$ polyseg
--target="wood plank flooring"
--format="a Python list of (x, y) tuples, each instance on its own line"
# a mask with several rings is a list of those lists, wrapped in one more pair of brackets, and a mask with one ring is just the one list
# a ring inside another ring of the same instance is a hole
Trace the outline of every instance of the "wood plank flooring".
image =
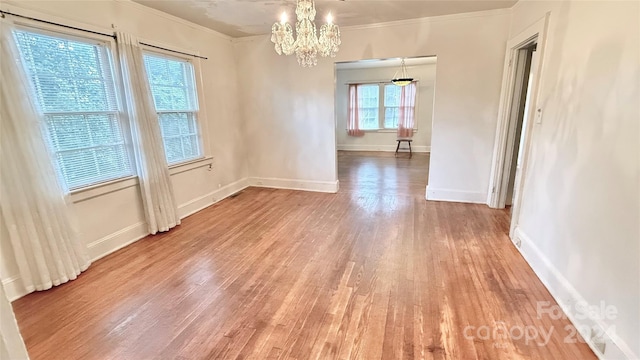
[[(585, 343), (564, 343), (571, 334), (567, 321), (536, 316), (537, 301), (554, 301), (507, 238), (508, 212), (492, 210), (482, 205), (429, 202), (424, 200), (429, 155), (415, 154), (411, 160), (388, 154), (339, 154), (340, 193), (334, 194), (251, 188), (185, 219), (182, 225), (168, 233), (145, 238), (93, 264), (79, 279), (45, 292), (32, 293), (13, 304), (31, 359), (317, 359), (596, 359)], [(504, 329), (542, 329), (551, 335), (547, 344), (539, 346), (542, 336), (533, 339), (505, 335)]]

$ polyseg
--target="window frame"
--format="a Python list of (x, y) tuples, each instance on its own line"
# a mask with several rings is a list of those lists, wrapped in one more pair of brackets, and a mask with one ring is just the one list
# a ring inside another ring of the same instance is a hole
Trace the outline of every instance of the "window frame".
[[(143, 56), (148, 54), (177, 61), (186, 62), (190, 64), (192, 69), (194, 92), (193, 97), (197, 106), (197, 110), (193, 112), (194, 116), (194, 125), (197, 131), (196, 136), (199, 153), (199, 156), (167, 164), (170, 169), (209, 159), (211, 158), (207, 153), (206, 149), (208, 148), (204, 132), (203, 119), (206, 119), (206, 113), (200, 104), (204, 104), (203, 91), (201, 84), (201, 73), (200, 60), (191, 56), (177, 53), (177, 52), (190, 53), (194, 52), (186, 49), (180, 49), (162, 44), (156, 45), (145, 40), (148, 45), (141, 45)], [(156, 111), (156, 113), (184, 113), (180, 111)], [(160, 49), (157, 47), (162, 47), (169, 50)], [(152, 85), (148, 82), (150, 89)], [(164, 144), (164, 136), (163, 138), (163, 146)]]
[(364, 128), (362, 125), (361, 118), (359, 115), (359, 128), (364, 131), (375, 131), (380, 129), (381, 117), (380, 106), (381, 100), (380, 96), (382, 95), (380, 92), (380, 84), (364, 83), (366, 84), (358, 84), (357, 87), (372, 87), (377, 86), (378, 94), (377, 99), (377, 103), (378, 103), (376, 107), (368, 107), (360, 106), (360, 102), (358, 108), (359, 113), (363, 109), (377, 109), (377, 116), (378, 128)]
[[(346, 95), (348, 98), (348, 85), (354, 84), (358, 86), (377, 85), (379, 90), (378, 103), (378, 128), (374, 129), (364, 129), (360, 127), (361, 130), (365, 132), (394, 133), (397, 132), (397, 127), (393, 128), (385, 127), (385, 110), (386, 108), (384, 103), (385, 87), (387, 85), (393, 85), (393, 83), (389, 81), (363, 81), (361, 82), (355, 81), (347, 84), (347, 90)], [(419, 100), (419, 79), (413, 79), (417, 86), (416, 93), (416, 102), (415, 109), (416, 119), (414, 128), (414, 132), (418, 132), (418, 118), (420, 101)], [(395, 108), (394, 106), (389, 108)]]
[[(121, 177), (113, 178), (76, 186), (70, 186), (62, 174), (56, 159), (52, 159), (57, 172), (64, 184), (65, 192), (72, 195), (76, 193), (104, 186), (129, 180), (137, 177), (136, 164), (134, 153), (129, 119), (125, 107), (124, 85), (119, 61), (116, 41), (115, 37), (66, 28), (53, 24), (48, 24), (26, 19), (17, 19), (13, 21), (14, 30), (34, 33), (46, 36), (55, 37), (71, 41), (81, 42), (106, 47), (106, 59), (110, 68), (113, 82), (116, 107), (116, 111), (104, 111), (104, 113), (115, 114), (120, 128), (124, 147), (130, 166), (130, 173)], [(43, 112), (43, 115), (52, 114), (64, 114), (68, 112)], [(51, 144), (47, 144), (53, 155), (57, 153), (51, 146)], [(25, 65), (20, 57), (21, 65), (26, 73)], [(89, 114), (90, 110), (86, 112), (78, 112), (78, 114)], [(51, 140), (47, 129), (47, 141)], [(44, 117), (41, 121), (46, 129)], [(34, 97), (33, 89), (29, 89)], [(35, 103), (39, 101), (34, 98)]]

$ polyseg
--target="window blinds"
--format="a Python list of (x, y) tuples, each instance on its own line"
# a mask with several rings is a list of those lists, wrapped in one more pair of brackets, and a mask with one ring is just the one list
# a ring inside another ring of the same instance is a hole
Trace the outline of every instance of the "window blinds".
[(35, 97), (43, 115), (50, 144), (56, 160), (59, 173), (69, 189), (77, 188), (132, 175), (132, 170), (125, 143), (120, 119), (112, 66), (109, 50), (104, 44), (35, 32), (18, 30), (14, 34), (25, 69), (31, 81)]

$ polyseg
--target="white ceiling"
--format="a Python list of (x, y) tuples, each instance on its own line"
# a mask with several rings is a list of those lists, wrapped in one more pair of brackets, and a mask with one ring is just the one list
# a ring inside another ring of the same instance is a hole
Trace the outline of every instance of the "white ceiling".
[[(400, 67), (402, 58), (390, 58), (388, 59), (379, 59), (365, 60), (346, 62), (340, 62), (336, 63), (336, 69), (340, 70), (351, 69), (382, 68), (380, 67)], [(437, 60), (436, 56), (431, 56), (427, 57), (421, 57), (405, 58), (405, 65), (408, 67), (429, 64), (436, 64)]]
[[(133, 1), (170, 14), (234, 37), (240, 37), (270, 33), (272, 25), (279, 19), (282, 12), (286, 11), (291, 23), (295, 15), (295, 0), (133, 0)], [(379, 0), (370, 1), (360, 0), (341, 0), (323, 1), (316, 1), (317, 14), (316, 21), (323, 23), (327, 13), (331, 12), (334, 17), (334, 22), (340, 26), (354, 26), (418, 18), (512, 7), (518, 0), (391, 0), (387, 1)]]

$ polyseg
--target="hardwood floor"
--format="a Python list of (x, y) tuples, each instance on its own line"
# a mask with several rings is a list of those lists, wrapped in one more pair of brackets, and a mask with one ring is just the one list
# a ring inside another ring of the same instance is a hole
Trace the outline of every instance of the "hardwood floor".
[[(536, 316), (537, 301), (554, 301), (507, 238), (508, 214), (479, 205), (431, 202), (424, 201), (428, 156), (415, 153), (412, 159), (395, 159), (387, 154), (339, 154), (340, 193), (334, 194), (251, 188), (185, 219), (182, 225), (168, 233), (145, 238), (97, 262), (75, 281), (45, 292), (33, 293), (13, 303), (31, 359), (281, 359), (596, 359), (585, 343), (565, 343), (572, 339), (568, 321)], [(543, 335), (551, 333), (547, 344), (542, 345)], [(522, 337), (520, 330), (528, 330), (529, 337)]]
[(338, 172), (341, 190), (348, 192), (371, 193), (406, 196), (411, 195), (420, 196), (424, 199), (427, 183), (429, 164), (429, 153), (414, 153), (410, 159), (408, 153), (399, 153), (396, 158), (392, 152), (364, 152), (338, 151)]

